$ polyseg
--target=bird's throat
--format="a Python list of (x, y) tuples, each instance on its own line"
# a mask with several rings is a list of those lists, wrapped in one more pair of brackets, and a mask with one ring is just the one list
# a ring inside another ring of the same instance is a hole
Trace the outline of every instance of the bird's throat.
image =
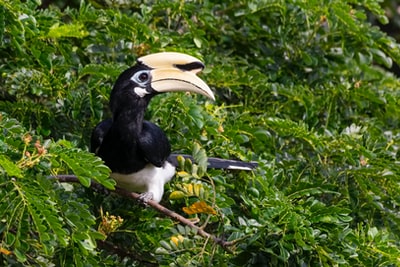
[(137, 138), (138, 135), (142, 132), (144, 116), (144, 109), (132, 107), (128, 108), (125, 108), (114, 114), (113, 119), (113, 130), (117, 132), (120, 137), (120, 140), (123, 141), (132, 142), (132, 140)]

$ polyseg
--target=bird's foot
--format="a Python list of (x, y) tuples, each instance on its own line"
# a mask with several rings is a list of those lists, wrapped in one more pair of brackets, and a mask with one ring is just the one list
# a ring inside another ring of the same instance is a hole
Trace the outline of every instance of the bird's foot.
[(146, 207), (148, 202), (148, 201), (153, 199), (153, 193), (151, 192), (146, 192), (141, 194), (140, 193), (139, 200), (139, 201), (143, 203)]

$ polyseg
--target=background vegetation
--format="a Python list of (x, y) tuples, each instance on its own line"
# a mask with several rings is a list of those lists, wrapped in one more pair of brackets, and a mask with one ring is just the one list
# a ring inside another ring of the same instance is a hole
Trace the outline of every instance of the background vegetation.
[[(400, 166), (398, 161), (400, 141), (400, 80), (387, 70), (400, 62), (400, 45), (370, 22), (386, 24), (388, 20), (379, 2), (374, 0), (286, 1), (158, 1), (84, 1), (66, 5), (64, 1), (20, 1), (0, 0), (0, 130), (0, 265), (9, 266), (290, 266), (400, 266)], [(99, 192), (87, 187), (92, 179), (112, 190), (114, 182), (108, 178), (109, 171), (98, 158), (87, 152), (90, 133), (95, 124), (110, 115), (107, 104), (112, 85), (119, 73), (134, 64), (136, 57), (158, 51), (180, 51), (202, 58), (208, 67), (202, 76), (217, 94), (217, 102), (210, 102), (201, 96), (178, 94), (160, 95), (152, 101), (146, 116), (165, 130), (175, 151), (259, 162), (259, 168), (253, 172), (203, 171), (200, 165), (185, 166), (167, 187), (162, 204), (188, 218), (192, 218), (208, 232), (235, 243), (228, 251), (190, 229), (155, 211), (112, 193)], [(189, 215), (183, 211), (198, 201), (204, 201), (213, 211)], [(81, 184), (59, 183), (50, 176), (69, 173), (77, 175)]]

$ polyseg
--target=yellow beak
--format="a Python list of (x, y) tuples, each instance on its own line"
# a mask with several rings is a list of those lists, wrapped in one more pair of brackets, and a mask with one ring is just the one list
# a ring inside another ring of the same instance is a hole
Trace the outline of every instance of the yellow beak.
[(210, 99), (215, 100), (214, 94), (206, 83), (196, 75), (204, 69), (204, 64), (199, 59), (185, 54), (174, 52), (162, 52), (140, 57), (137, 61), (151, 68), (151, 74), (152, 78), (151, 85), (154, 90), (158, 92), (167, 92), (184, 91), (198, 93), (210, 98)]

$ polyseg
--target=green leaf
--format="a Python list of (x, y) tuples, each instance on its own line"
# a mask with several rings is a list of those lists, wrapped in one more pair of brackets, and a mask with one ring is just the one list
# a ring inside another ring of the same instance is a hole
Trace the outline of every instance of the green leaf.
[(9, 160), (7, 156), (3, 155), (0, 155), (0, 165), (4, 170), (10, 177), (22, 178), (23, 177), (21, 169), (14, 163), (10, 160)]
[(194, 122), (196, 126), (200, 129), (204, 126), (204, 119), (202, 114), (200, 108), (194, 105), (191, 105), (189, 110), (188, 114), (193, 122)]
[(79, 71), (79, 75), (82, 77), (86, 75), (97, 75), (104, 76), (117, 77), (123, 70), (120, 65), (112, 64), (87, 64)]
[(371, 49), (372, 54), (373, 52), (374, 58), (376, 61), (384, 65), (385, 67), (390, 68), (392, 67), (392, 63), (393, 63), (392, 59), (388, 56), (382, 51), (378, 49)]
[[(61, 161), (65, 163), (77, 177), (82, 184), (87, 187), (90, 186), (91, 180), (92, 179), (109, 189), (113, 190), (115, 185), (115, 181), (109, 177), (110, 171), (108, 167), (102, 162), (100, 158), (91, 153), (77, 149), (73, 148), (72, 147), (69, 142), (61, 141), (52, 148), (53, 153), (57, 154), (61, 160)], [(63, 145), (58, 147), (58, 144)]]
[(82, 38), (86, 37), (89, 33), (84, 29), (84, 25), (80, 24), (69, 24), (59, 25), (59, 23), (55, 23), (57, 24), (52, 25), (48, 33), (47, 34), (48, 37), (52, 38), (71, 37), (78, 38)]
[(198, 143), (194, 143), (193, 146), (193, 157), (199, 168), (198, 170), (198, 174), (200, 177), (203, 176), (204, 173), (206, 173), (208, 165), (208, 160), (205, 149), (201, 148), (201, 147)]
[(63, 162), (65, 162), (68, 166), (78, 178), (79, 180), (84, 186), (89, 187), (91, 182), (90, 172), (89, 172), (81, 166), (80, 165), (76, 159), (70, 157), (66, 154), (61, 154), (60, 157), (61, 158)]
[(202, 40), (196, 37), (194, 37), (193, 40), (197, 48), (201, 48), (202, 46)]
[(27, 260), (27, 258), (20, 250), (16, 249), (13, 251), (19, 262), (26, 262)]

